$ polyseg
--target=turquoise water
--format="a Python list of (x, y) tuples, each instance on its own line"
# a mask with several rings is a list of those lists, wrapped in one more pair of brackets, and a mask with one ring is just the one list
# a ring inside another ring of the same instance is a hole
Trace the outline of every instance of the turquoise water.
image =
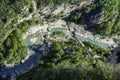
[[(94, 41), (89, 38), (85, 38), (79, 35), (76, 36), (78, 40), (90, 42), (102, 48), (107, 49), (108, 47), (108, 45), (100, 42)], [(65, 29), (63, 28), (55, 28), (51, 30), (51, 32), (60, 31), (65, 31)], [(72, 35), (72, 33), (70, 32), (66, 32), (66, 34), (70, 37), (68, 38), (73, 38)]]
[(97, 45), (98, 46), (102, 48), (107, 49), (108, 47), (109, 46), (105, 44), (100, 42), (94, 41), (89, 38), (85, 38), (81, 36), (77, 35), (76, 37), (78, 37), (76, 38), (82, 41), (85, 41), (90, 42)]
[(27, 37), (24, 41), (25, 45), (27, 48), (28, 50), (28, 46), (30, 45), (30, 39)]
[(52, 28), (49, 32), (51, 33), (59, 31), (60, 32), (64, 32), (65, 30), (65, 28)]
[(70, 32), (66, 32), (66, 34), (67, 34), (69, 38), (73, 38), (72, 33)]
[[(32, 35), (27, 36), (27, 37), (24, 41), (26, 47), (29, 48), (27, 47), (33, 43), (30, 42), (30, 38), (34, 36), (35, 37), (40, 37), (39, 33), (34, 33), (36, 34)], [(40, 41), (38, 40), (33, 44), (40, 44)], [(42, 37), (41, 39), (43, 39)]]
[[(97, 45), (98, 46), (102, 48), (107, 49), (108, 47), (109, 46), (105, 44), (100, 42), (94, 41), (89, 38), (85, 38), (79, 35), (76, 35), (76, 37), (78, 40), (90, 42)], [(69, 38), (73, 38), (72, 35), (72, 33), (68, 31), (64, 28), (53, 28), (48, 32), (46, 33), (50, 34), (54, 32), (60, 31), (61, 32), (65, 32), (68, 36)], [(24, 40), (26, 46), (29, 46), (30, 44), (30, 38), (29, 37)], [(40, 42), (36, 41), (38, 42), (34, 43), (35, 44), (40, 44)], [(37, 36), (38, 37), (39, 37), (38, 33)], [(41, 39), (44, 40), (44, 38)]]
[[(11, 75), (11, 73), (16, 74), (17, 71), (18, 75), (21, 74), (22, 74), (28, 71), (34, 67), (35, 66), (30, 66), (36, 64), (37, 64), (39, 60), (42, 56), (39, 54), (35, 54), (37, 55), (30, 56), (29, 59), (26, 60), (25, 63), (20, 64), (13, 66), (15, 67), (9, 68), (4, 68), (4, 72), (2, 71), (0, 71), (0, 76), (4, 77), (2, 76), (6, 75)], [(97, 42), (92, 40), (88, 38), (85, 38), (81, 36), (77, 35), (76, 37), (78, 37), (76, 38), (82, 41), (88, 41), (101, 47), (107, 49), (107, 45), (106, 44)], [(24, 41), (27, 48), (29, 48), (27, 47), (31, 44), (30, 41), (30, 36), (28, 36)], [(71, 37), (72, 36), (71, 32), (67, 32), (67, 31), (65, 32)], [(53, 30), (54, 31), (59, 31), (59, 29), (55, 30), (57, 29)], [(36, 44), (40, 43), (38, 42), (34, 43)], [(39, 35), (38, 36), (39, 38)]]

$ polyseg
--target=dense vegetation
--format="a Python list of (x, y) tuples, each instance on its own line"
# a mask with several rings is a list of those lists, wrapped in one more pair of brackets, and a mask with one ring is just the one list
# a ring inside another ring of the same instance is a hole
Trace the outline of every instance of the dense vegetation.
[[(99, 47), (93, 44), (86, 42), (86, 47), (82, 47), (77, 40), (74, 40), (70, 39), (69, 41), (65, 42), (55, 42), (51, 44), (50, 51), (48, 55), (40, 60), (38, 65), (32, 70), (26, 74), (22, 76), (19, 77), (18, 80), (40, 80), (38, 79), (45, 80), (82, 80), (80, 79), (87, 80), (97, 80), (115, 80), (113, 79), (117, 80), (118, 79), (116, 74), (113, 70), (113, 68), (112, 66), (110, 67), (103, 65), (104, 59), (107, 57), (103, 54), (110, 54), (110, 52)], [(98, 55), (102, 58), (94, 58), (94, 55)], [(88, 47), (90, 47), (94, 50), (93, 51), (89, 50)], [(99, 78), (98, 77), (98, 76), (103, 76)], [(94, 62), (95, 60), (96, 62), (96, 63)], [(32, 75), (34, 76), (31, 76)]]
[[(84, 24), (88, 26), (89, 28), (90, 29), (95, 32), (104, 36), (108, 36), (118, 34), (120, 34), (120, 18), (119, 13), (120, 15), (120, 7), (119, 9), (120, 4), (119, 0), (95, 0), (92, 4), (88, 5), (83, 5), (82, 8), (81, 8), (78, 10), (73, 11), (69, 17), (70, 20), (76, 23), (80, 24)], [(97, 28), (97, 32), (96, 30)]]
[[(26, 30), (30, 27), (29, 26), (36, 24), (43, 24), (43, 22), (44, 20), (39, 20), (41, 19), (35, 20), (29, 20), (25, 22), (18, 24), (17, 23), (20, 17), (24, 17), (23, 18), (30, 13), (34, 11), (33, 10), (31, 7), (32, 0), (1, 0), (0, 3), (0, 29), (1, 27), (0, 32), (1, 32), (0, 37), (1, 37), (0, 42), (0, 46), (1, 44), (0, 49), (0, 64), (11, 63), (15, 63), (20, 62), (21, 59), (25, 59), (23, 58), (27, 55), (27, 51), (23, 41), (22, 36), (23, 32), (28, 31)], [(52, 0), (54, 1), (46, 0), (48, 1), (44, 0), (36, 0), (37, 2), (37, 6), (40, 8), (39, 6), (41, 6), (41, 8), (46, 6), (52, 2), (55, 4), (59, 4), (63, 3), (63, 1), (63, 0), (62, 1), (58, 0), (59, 1)], [(56, 18), (59, 18), (60, 15), (57, 15), (49, 18), (53, 20), (51, 21), (55, 21)], [(78, 2), (78, 0), (75, 1), (71, 0), (68, 0), (64, 1), (65, 2), (69, 2), (71, 3)], [(29, 9), (29, 12), (25, 11), (24, 10), (24, 9), (26, 5)], [(49, 20), (48, 19), (50, 15), (43, 17), (45, 18), (45, 20)]]
[[(48, 55), (43, 61), (41, 59), (40, 62), (45, 63), (44, 66), (45, 67), (49, 66), (50, 64), (50, 66), (61, 63), (62, 61), (66, 61), (72, 63), (76, 65), (77, 63), (77, 65), (83, 63), (83, 62), (86, 63), (90, 64), (94, 63), (94, 61), (93, 57), (96, 55), (100, 56), (101, 58), (97, 60), (101, 60), (104, 61), (106, 57), (107, 59), (108, 55), (112, 54), (111, 53), (109, 50), (105, 50), (95, 45), (88, 42), (84, 42), (86, 46), (84, 47), (81, 46), (77, 40), (71, 40), (73, 39), (69, 40), (68, 42), (57, 42), (52, 44), (50, 50), (50, 51)], [(89, 49), (91, 48), (92, 50)]]
[(14, 64), (19, 62), (27, 56), (28, 54), (26, 47), (24, 43), (23, 37), (23, 33), (27, 31), (30, 26), (38, 24), (42, 24), (41, 20), (29, 20), (27, 21), (26, 21), (18, 25), (17, 26), (17, 27), (7, 38), (0, 47), (0, 64), (6, 64), (7, 63)]
[(0, 3), (0, 27), (4, 26), (5, 23), (9, 22), (9, 20), (15, 18), (15, 16), (16, 16), (21, 13), (23, 8), (25, 8), (23, 7), (32, 1), (30, 0), (1, 0)]
[[(30, 7), (31, 10), (31, 4), (32, 0), (1, 0), (0, 3), (0, 29), (1, 27), (0, 32), (1, 32), (0, 37), (1, 37), (0, 42), (1, 46), (0, 44), (0, 64), (7, 64), (5, 63), (14, 64), (20, 62), (20, 60), (24, 59), (28, 54), (24, 42), (22, 38), (23, 37), (23, 33), (26, 32), (29, 27), (29, 26), (34, 25), (39, 23), (42, 24), (41, 20), (33, 20), (35, 19), (31, 20), (25, 21), (24, 22), (17, 25), (14, 24), (17, 24), (17, 20), (20, 16), (22, 17), (28, 14), (28, 12), (23, 10), (25, 7), (26, 6)], [(4, 37), (7, 36), (6, 38)]]
[(17, 22), (18, 17), (21, 15), (25, 15), (27, 12), (22, 9), (26, 6), (30, 6), (32, 0), (0, 0), (0, 34), (1, 32), (0, 37), (1, 37), (0, 42), (0, 46), (2, 43), (5, 39), (4, 39), (7, 34), (8, 36), (10, 32), (14, 29), (15, 29), (16, 26), (14, 26)]
[(22, 34), (20, 30), (19, 29), (15, 29), (17, 30), (13, 31), (11, 35), (5, 40), (3, 44), (5, 45), (0, 46), (0, 53), (1, 51), (0, 56), (1, 54), (0, 58), (2, 60), (0, 60), (2, 64), (5, 60), (6, 62), (4, 63), (13, 63), (13, 64), (19, 61), (19, 63), (21, 59), (24, 59), (27, 54), (27, 51), (22, 38)]
[[(71, 40), (63, 42), (54, 42), (54, 40), (50, 46), (50, 50), (49, 54), (45, 57), (44, 57), (39, 61), (38, 65), (29, 72), (19, 77), (18, 76), (18, 80), (71, 80), (118, 80), (120, 79), (119, 68), (118, 66), (114, 68), (113, 66), (109, 65), (104, 65), (104, 62), (106, 59), (111, 53), (111, 51), (101, 48), (89, 42), (84, 42), (82, 43), (86, 45), (84, 46), (83, 46), (76, 40), (72, 40), (71, 38)], [(26, 32), (28, 28), (32, 25), (41, 24), (45, 21), (43, 20), (50, 22), (58, 20), (62, 16), (61, 14), (55, 15), (51, 15), (51, 14), (43, 16), (44, 20), (36, 19), (25, 21), (21, 23), (17, 24), (19, 18), (23, 18), (29, 14), (33, 12), (33, 8), (31, 8), (31, 6), (32, 0), (0, 0), (0, 53), (0, 65), (5, 64), (7, 63), (12, 64), (18, 63), (27, 56), (27, 50), (24, 43), (22, 36), (24, 32)], [(93, 0), (93, 3), (84, 5), (79, 9), (76, 10), (71, 13), (67, 20), (73, 21), (74, 22), (78, 24), (83, 24), (93, 31), (104, 36), (119, 35), (120, 35), (120, 1), (118, 0)], [(84, 1), (88, 1), (86, 0), (35, 0), (37, 3), (37, 8), (40, 9), (45, 7), (46, 6), (55, 6), (59, 4), (66, 3), (74, 4), (78, 5), (78, 3)], [(58, 35), (65, 35), (58, 32), (51, 34), (55, 36)], [(118, 62), (120, 62), (119, 57), (120, 59), (120, 52), (118, 52)], [(24, 6), (28, 7), (28, 12), (23, 10), (26, 7)]]
[[(24, 78), (22, 77), (17, 80), (40, 80), (38, 79), (43, 80), (119, 80), (120, 77), (119, 76), (116, 72), (112, 66), (106, 66), (103, 64), (102, 63), (96, 66), (97, 67), (92, 67), (84, 64), (84, 65), (76, 67), (67, 63), (63, 63), (65, 64), (60, 64), (51, 68), (47, 68), (43, 69), (40, 68), (33, 76), (27, 77), (26, 78), (26, 74)], [(119, 70), (118, 68), (117, 70)]]
[[(2, 64), (4, 60), (8, 59), (8, 62), (10, 62), (15, 58), (9, 57), (15, 55), (19, 57), (19, 58), (16, 57), (15, 61), (18, 61), (18, 59), (23, 59), (23, 57), (18, 56), (18, 54), (21, 55), (24, 53), (27, 53), (25, 49), (25, 46), (22, 39), (22, 33), (26, 31), (30, 25), (32, 25), (40, 23), (42, 24), (43, 22), (43, 20), (36, 20), (30, 21), (30, 20), (15, 26), (14, 24), (18, 21), (16, 21), (19, 15), (21, 14), (25, 16), (26, 12), (25, 14), (23, 10), (22, 9), (26, 6), (30, 6), (32, 1), (33, 0), (1, 0), (0, 5), (0, 11), (1, 9), (0, 18), (0, 28), (1, 26), (0, 33), (1, 31), (0, 37), (1, 35), (0, 43), (3, 42), (1, 46), (0, 47), (0, 56), (1, 62)], [(96, 28), (96, 26), (98, 31), (96, 32), (103, 34), (101, 35), (105, 35), (118, 34), (120, 29), (119, 22), (119, 10), (118, 5), (119, 7), (119, 1), (117, 0), (110, 1), (108, 0), (96, 0), (98, 1), (94, 1), (92, 4), (88, 5), (87, 4), (85, 5), (79, 10), (74, 11), (70, 16), (70, 20), (75, 22), (78, 23), (82, 23), (87, 25), (95, 31)], [(54, 6), (59, 4), (66, 3), (76, 4), (79, 2), (84, 1), (82, 0), (36, 0), (38, 9), (39, 8), (42, 8), (48, 5), (50, 5)], [(59, 19), (61, 15), (54, 15), (56, 16), (51, 15), (47, 15), (43, 18), (45, 18), (45, 20), (49, 20), (54, 21), (57, 19)], [(91, 21), (93, 18), (93, 20), (97, 18), (95, 17), (90, 17), (93, 16), (97, 15), (98, 13), (98, 19), (100, 16), (100, 20), (96, 23), (92, 23)], [(20, 47), (24, 47), (23, 52), (18, 51)], [(32, 9), (32, 8), (29, 8), (30, 12), (34, 11)], [(8, 36), (5, 41), (4, 38), (7, 34)], [(13, 34), (16, 32), (18, 34)], [(109, 10), (107, 7), (109, 7), (110, 6)], [(20, 52), (21, 54), (17, 53)], [(26, 54), (22, 55), (25, 56)], [(99, 14), (103, 13), (102, 14), (102, 15)], [(15, 27), (17, 26), (18, 28)], [(10, 46), (13, 45), (12, 47)]]

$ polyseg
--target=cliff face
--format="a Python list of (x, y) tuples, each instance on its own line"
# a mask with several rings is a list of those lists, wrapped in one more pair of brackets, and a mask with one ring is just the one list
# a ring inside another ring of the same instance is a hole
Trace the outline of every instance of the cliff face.
[[(18, 56), (14, 63), (18, 62), (22, 59), (24, 59), (27, 55), (27, 51), (25, 47), (25, 45), (22, 38), (23, 32), (24, 34), (27, 30), (29, 28), (32, 26), (39, 25), (45, 25), (51, 26), (48, 24), (55, 24), (55, 26), (56, 26), (60, 25), (57, 23), (56, 25), (54, 22), (61, 20), (65, 21), (66, 26), (68, 26), (68, 30), (75, 31), (74, 33), (76, 33), (96, 41), (106, 43), (110, 45), (108, 46), (112, 46), (114, 43), (116, 46), (116, 41), (115, 43), (114, 38), (119, 44), (120, 25), (119, 27), (120, 22), (119, 15), (120, 10), (119, 8), (120, 2), (117, 0), (70, 0), (23, 0), (15, 0), (17, 1), (11, 0), (4, 0), (6, 1), (1, 0), (0, 6), (1, 10), (0, 17), (0, 28), (1, 26), (0, 33), (1, 31), (0, 38), (0, 50), (1, 60), (3, 60), (1, 63), (1, 64), (9, 62), (11, 62), (16, 56)], [(108, 37), (104, 39), (101, 39), (101, 37), (111, 36), (113, 35), (117, 35), (110, 38)], [(46, 27), (43, 26), (43, 30), (48, 31)], [(20, 49), (18, 48), (22, 47), (23, 51)], [(98, 36), (94, 35), (96, 34), (100, 35)], [(15, 56), (13, 58), (9, 56)], [(81, 31), (81, 26), (83, 27), (82, 29)], [(8, 60), (5, 60), (7, 59), (8, 57)], [(22, 53), (24, 52), (25, 54)], [(23, 56), (20, 55), (22, 54)]]
[[(69, 16), (69, 20), (70, 20), (78, 24), (84, 24), (88, 26), (90, 30), (91, 28), (92, 32), (94, 32), (103, 36), (110, 36), (118, 34), (116, 35), (118, 35), (120, 30), (119, 23), (120, 25), (119, 12), (119, 8), (120, 2), (117, 0), (97, 0), (93, 1), (90, 5), (85, 5), (80, 9), (75, 11)], [(98, 31), (95, 30), (97, 29)]]
[[(76, 1), (71, 0), (69, 1), (65, 0), (56, 2), (48, 0), (47, 1), (45, 0), (39, 1), (41, 0), (26, 0), (14, 1), (8, 0), (4, 1), (2, 0), (0, 4), (1, 4), (0, 9), (1, 7), (1, 14), (0, 12), (1, 23), (0, 28), (1, 26), (0, 32), (1, 30), (0, 38), (1, 36), (0, 43), (0, 54), (1, 60), (0, 64), (9, 64), (9, 63), (13, 65), (14, 64), (19, 63), (21, 59), (23, 59), (28, 55), (27, 52), (24, 42), (22, 38), (23, 33), (26, 32), (29, 27), (33, 25), (40, 24), (50, 23), (56, 21), (61, 18), (69, 15), (71, 11), (75, 10), (76, 9), (83, 4), (89, 2), (87, 1), (85, 2), (76, 0)], [(42, 7), (39, 7), (40, 6)]]
[[(15, 30), (15, 28), (18, 24), (15, 23), (21, 23), (25, 21), (30, 19), (37, 18), (45, 16), (47, 18), (53, 18), (53, 17), (57, 18), (60, 16), (66, 16), (70, 15), (70, 20), (76, 23), (83, 24), (87, 25), (89, 28), (90, 29), (95, 32), (104, 36), (119, 34), (120, 27), (119, 26), (120, 22), (119, 15), (119, 4), (120, 2), (117, 0), (80, 0), (60, 0), (56, 1), (52, 0), (34, 0), (36, 1), (32, 0), (14, 1), (8, 0), (5, 1), (1, 0), (1, 5), (0, 7), (1, 13), (0, 19), (1, 17), (0, 24), (1, 30), (0, 28), (1, 35), (0, 33), (1, 40), (0, 38), (0, 43), (1, 45), (4, 41), (13, 30)], [(97, 27), (98, 31), (95, 30)]]
[[(97, 56), (99, 61), (103, 62), (111, 54), (111, 50), (115, 49), (114, 50), (113, 54), (109, 57), (109, 61), (107, 62), (110, 62), (114, 64), (117, 62), (117, 52), (118, 48), (114, 48), (120, 43), (120, 1), (118, 0), (0, 0), (0, 65), (4, 65), (10, 67), (8, 68), (3, 68), (4, 66), (0, 68), (3, 71), (0, 71), (0, 75), (15, 73), (16, 70), (21, 71), (23, 68), (23, 72), (29, 67), (33, 68), (37, 63), (41, 57), (41, 53), (45, 54), (45, 56), (49, 53), (50, 55), (46, 57), (46, 58), (45, 62), (40, 63), (40, 67), (37, 69), (41, 68), (42, 70), (42, 66), (55, 66), (61, 62), (63, 65), (62, 61), (66, 63), (67, 62), (73, 65), (80, 65), (86, 61), (88, 61), (84, 64), (88, 64), (90, 65), (95, 61), (95, 65), (96, 65), (96, 61), (95, 60)], [(44, 43), (46, 44), (41, 48), (35, 48), (33, 53), (33, 51), (29, 49), (28, 49), (31, 45), (40, 46), (35, 44), (40, 44)], [(51, 48), (51, 43), (53, 46), (53, 48)], [(18, 68), (14, 66), (18, 66), (20, 68)], [(109, 47), (111, 49), (108, 49), (108, 45)], [(53, 44), (53, 43), (57, 43), (58, 44)], [(63, 60), (66, 59), (66, 61)], [(49, 50), (50, 47), (50, 52)], [(35, 54), (38, 53), (37, 55)], [(35, 57), (33, 58), (30, 57)]]

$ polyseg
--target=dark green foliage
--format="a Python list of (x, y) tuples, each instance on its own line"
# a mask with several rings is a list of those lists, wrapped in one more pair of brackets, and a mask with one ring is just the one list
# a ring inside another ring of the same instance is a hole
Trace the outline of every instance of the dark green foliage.
[[(43, 66), (43, 64), (45, 68), (46, 67), (50, 65), (51, 65), (52, 62), (53, 65), (66, 61), (75, 65), (82, 64), (84, 62), (90, 64), (92, 64), (94, 59), (93, 58), (94, 55), (97, 55), (101, 57), (100, 60), (103, 61), (112, 53), (108, 50), (103, 49), (93, 44), (88, 42), (84, 42), (84, 43), (86, 46), (84, 47), (80, 46), (79, 42), (76, 40), (70, 40), (66, 42), (54, 42), (51, 46), (50, 51), (47, 57), (43, 58), (43, 61), (41, 65)], [(94, 51), (89, 51), (89, 49), (90, 48)], [(90, 56), (88, 57), (86, 59), (86, 56)], [(87, 54), (89, 55), (84, 55)], [(40, 62), (41, 64), (41, 61)]]
[(92, 44), (89, 42), (84, 42), (85, 45), (87, 45), (85, 46), (89, 48), (89, 46), (92, 50), (93, 48), (93, 52), (94, 50), (97, 55), (102, 56), (102, 58), (110, 56), (111, 54), (110, 50), (106, 50), (102, 48), (95, 45), (96, 44)]
[(92, 4), (88, 5), (83, 5), (81, 9), (77, 10), (70, 14), (72, 15), (69, 16), (69, 20), (70, 20), (78, 24), (85, 24), (89, 27), (89, 31), (91, 29), (92, 31), (98, 33), (96, 34), (101, 34), (103, 36), (109, 36), (113, 35), (120, 34), (120, 25), (119, 27), (120, 22), (119, 13), (120, 15), (120, 10), (119, 8), (120, 4), (119, 0), (95, 0)]
[[(26, 74), (19, 77), (18, 80), (40, 80), (38, 79), (45, 80), (97, 80), (118, 80), (117, 77), (118, 77), (117, 75), (115, 76), (116, 73), (114, 73), (113, 68), (112, 66), (107, 66), (103, 64), (100, 63), (105, 60), (101, 59), (98, 59), (97, 66), (97, 67), (92, 67), (94, 59), (93, 57), (94, 55), (98, 55), (102, 58), (106, 57), (107, 56), (103, 55), (108, 53), (109, 56), (110, 51), (105, 50), (100, 48), (97, 46), (93, 44), (85, 42), (86, 46), (87, 47), (82, 47), (77, 40), (70, 39), (69, 41), (61, 42), (53, 42), (51, 45), (49, 54), (45, 57), (40, 60), (38, 65), (36, 67)], [(86, 53), (86, 52), (90, 54), (91, 55), (87, 57), (83, 54)], [(88, 48), (89, 47), (91, 47), (93, 50), (91, 53)], [(32, 75), (34, 76), (31, 76)], [(99, 77), (100, 76), (102, 77)]]
[[(32, 0), (0, 0), (0, 37), (1, 37), (0, 41), (0, 45), (4, 42), (4, 38), (6, 35), (10, 35), (8, 34), (13, 28), (17, 27), (12, 25), (16, 24), (18, 16), (18, 15), (23, 14), (24, 16), (23, 11), (24, 10), (22, 10), (25, 6), (30, 5)], [(5, 26), (6, 24), (6, 28)]]
[(11, 35), (7, 38), (3, 44), (4, 46), (4, 50), (1, 50), (1, 55), (0, 53), (1, 57), (0, 55), (1, 59), (6, 58), (4, 59), (8, 62), (6, 63), (15, 63), (21, 60), (22, 59), (24, 59), (27, 54), (27, 51), (22, 38), (22, 31), (19, 30), (19, 29), (15, 29), (17, 30), (13, 31)]
[(22, 23), (21, 22), (18, 26), (17, 24), (17, 28), (10, 34), (9, 35), (7, 38), (0, 47), (0, 64), (5, 64), (2, 62), (7, 61), (7, 63), (13, 63), (14, 64), (20, 62), (21, 59), (23, 59), (28, 55), (26, 45), (25, 47), (24, 41), (22, 37), (23, 37), (23, 33), (27, 31), (30, 26), (34, 25), (39, 23), (42, 24), (41, 20), (30, 20), (26, 21)]
[[(40, 60), (38, 65), (32, 70), (26, 74), (22, 77), (21, 77), (17, 80), (119, 80), (120, 78), (118, 73), (116, 76), (116, 72), (113, 67), (109, 66), (107, 66), (98, 62), (97, 63), (96, 67), (92, 67), (94, 61), (93, 56), (98, 54), (101, 58), (97, 60), (99, 61), (103, 61), (112, 53), (108, 50), (105, 50), (95, 45), (88, 42), (84, 42), (86, 46), (84, 47), (80, 46), (79, 42), (76, 40), (70, 40), (66, 42), (56, 42), (52, 43), (49, 54), (47, 56)], [(12, 25), (17, 22), (17, 16), (22, 13), (22, 9), (26, 6), (30, 4), (32, 0), (0, 0), (0, 30), (0, 34), (1, 40), (0, 38), (0, 43), (2, 42), (5, 35), (9, 35), (4, 41), (2, 45), (0, 47), (0, 64), (3, 64), (4, 61), (7, 61), (7, 63), (16, 63), (20, 62), (20, 60), (25, 58), (27, 54), (27, 51), (23, 41), (22, 36), (23, 32), (26, 32), (29, 27), (29, 26), (41, 23), (42, 25), (43, 21), (44, 20), (29, 20), (17, 25), (18, 28), (14, 28), (17, 27)], [(120, 7), (119, 9), (120, 4), (119, 0), (95, 0), (93, 4), (82, 6), (82, 8), (78, 10), (77, 10), (70, 15), (70, 20), (73, 21), (78, 24), (83, 23), (81, 24), (86, 24), (90, 29), (95, 31), (100, 34), (105, 36), (108, 35), (120, 34), (120, 15), (119, 17)], [(84, 1), (86, 0), (36, 0), (38, 9), (43, 8), (46, 6), (53, 6), (64, 3), (76, 4), (79, 2)], [(50, 20), (51, 22), (56, 20), (60, 18), (62, 16), (60, 15), (46, 15), (44, 18), (49, 21)], [(29, 13), (33, 13), (33, 9), (31, 6), (29, 9)], [(12, 34), (7, 34), (7, 32), (13, 29), (15, 29), (10, 33)], [(10, 24), (5, 27), (3, 26), (10, 21)], [(88, 50), (89, 46), (93, 51)], [(88, 57), (84, 54), (88, 53), (89, 55)], [(94, 23), (93, 24), (93, 20), (98, 21)], [(93, 17), (97, 15), (99, 16), (97, 17)], [(59, 33), (54, 33), (57, 34), (61, 34)], [(99, 14), (102, 13), (102, 15)], [(99, 20), (102, 19), (101, 21)]]
[[(91, 67), (90, 65), (86, 65), (86, 64), (76, 67), (67, 63), (63, 64), (60, 64), (55, 66), (51, 68), (41, 68), (31, 76), (30, 74), (28, 79), (28, 77), (20, 77), (16, 80), (40, 80), (38, 79), (43, 80), (119, 80), (120, 76), (119, 78), (119, 75), (116, 75), (116, 73), (113, 67), (108, 65), (104, 65), (103, 63), (99, 63), (96, 67)], [(118, 70), (118, 67), (114, 67), (117, 68)]]
[(0, 3), (0, 21), (1, 19), (3, 23), (5, 23), (9, 21), (9, 19), (14, 17), (19, 14), (20, 14), (21, 11), (22, 13), (21, 9), (27, 4), (31, 2), (31, 0), (1, 0)]

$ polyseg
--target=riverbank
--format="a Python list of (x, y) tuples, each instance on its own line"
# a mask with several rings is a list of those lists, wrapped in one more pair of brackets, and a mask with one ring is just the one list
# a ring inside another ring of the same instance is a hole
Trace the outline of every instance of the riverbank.
[[(75, 34), (85, 38), (88, 39), (92, 40), (93, 41), (98, 43), (102, 43), (106, 45), (116, 47), (117, 45), (118, 44), (114, 41), (114, 37), (108, 38), (109, 37), (105, 38), (100, 38), (103, 36), (97, 35), (93, 35), (91, 32), (87, 31), (82, 27), (80, 26), (82, 25), (78, 25), (74, 23), (71, 23), (71, 26), (67, 25), (67, 21), (66, 23), (65, 21), (60, 19), (61, 20), (59, 20), (55, 22), (43, 25), (44, 26), (38, 25), (34, 26), (29, 29), (23, 36), (24, 40), (28, 35), (34, 34), (38, 32), (40, 33), (38, 34), (43, 34), (44, 36), (44, 33), (49, 32), (48, 29), (50, 30), (54, 28), (63, 28), (67, 30), (72, 33), (74, 31)], [(35, 43), (36, 39), (35, 41), (36, 38), (32, 38), (32, 39)]]
[[(43, 45), (38, 45), (40, 46), (39, 49), (40, 51), (31, 56), (26, 60), (25, 61), (24, 63), (19, 63), (21, 64), (14, 65), (14, 67), (9, 67), (1, 66), (0, 71), (0, 77), (5, 78), (8, 76), (15, 75), (13, 76), (18, 76), (29, 71), (30, 70), (37, 64), (41, 57), (45, 56), (44, 53), (48, 53), (48, 49), (49, 51), (48, 46), (45, 45), (47, 44), (41, 44)], [(35, 47), (37, 47), (36, 45)]]
[[(82, 41), (89, 41), (105, 49), (107, 49), (108, 46), (111, 46), (116, 47), (117, 43), (112, 39), (115, 37), (107, 38), (101, 38), (101, 36), (99, 35), (94, 35), (90, 32), (85, 30), (82, 26), (83, 25), (78, 25), (74, 23), (70, 23), (69, 25), (66, 23), (69, 23), (61, 19), (60, 19), (55, 22), (44, 22), (46, 23), (42, 25), (38, 24), (40, 25), (35, 25), (30, 28), (27, 32), (23, 34), (23, 39), (24, 39), (26, 43), (25, 42), (27, 49), (28, 47), (28, 46), (32, 44), (36, 44), (36, 43), (39, 38), (43, 41), (44, 40), (44, 36), (46, 33), (49, 34), (53, 31), (50, 29), (54, 29), (54, 31), (52, 32), (59, 30), (61, 28), (63, 28), (68, 36), (71, 37), (72, 37), (72, 36), (71, 32), (72, 33), (74, 32), (78, 39)], [(42, 56), (41, 57), (42, 52), (41, 54), (37, 54), (31, 55), (31, 53), (23, 60), (20, 61), (23, 63), (18, 64), (8, 68), (1, 68), (0, 75), (0, 76), (5, 77), (8, 75), (15, 75), (17, 76), (26, 72), (27, 72), (34, 67)], [(53, 10), (51, 7), (47, 7), (42, 10), (41, 11), (36, 10), (36, 5), (34, 2), (34, 9), (35, 9), (34, 13), (31, 14), (27, 17), (20, 20), (19, 20), (18, 24), (22, 22), (30, 19), (35, 18), (44, 17), (42, 16), (41, 16), (40, 12), (43, 14), (50, 14), (50, 13), (54, 15), (62, 14), (60, 13), (62, 12), (64, 16), (64, 17), (69, 15), (73, 10), (78, 9), (78, 7), (80, 8), (82, 5), (86, 3), (87, 2), (85, 2), (81, 3), (79, 6), (73, 5), (68, 4), (66, 5), (62, 4), (62, 7), (61, 5), (56, 7)], [(65, 39), (63, 38), (58, 38), (58, 39), (62, 41), (63, 40)], [(27, 38), (28, 36), (33, 36), (29, 38), (28, 37), (29, 41), (27, 41)], [(40, 44), (40, 42), (39, 40), (37, 44)], [(37, 36), (34, 34), (38, 33), (38, 35)], [(51, 38), (54, 40), (57, 38), (53, 38)], [(67, 41), (67, 38), (66, 39)]]

